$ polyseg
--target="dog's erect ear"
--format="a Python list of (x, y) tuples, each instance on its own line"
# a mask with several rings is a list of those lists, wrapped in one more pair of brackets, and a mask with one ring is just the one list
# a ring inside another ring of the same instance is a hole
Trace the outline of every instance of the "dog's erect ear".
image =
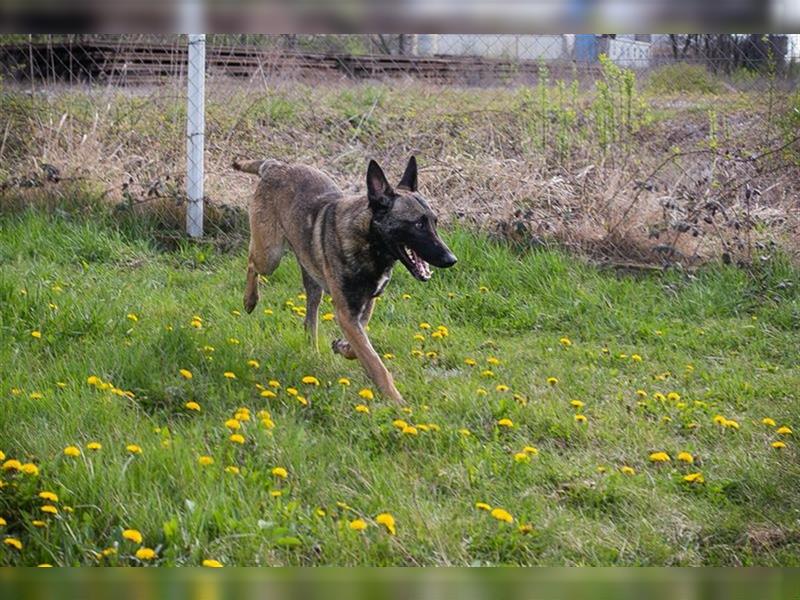
[(398, 187), (413, 192), (417, 192), (417, 163), (414, 155), (412, 155), (409, 160), (407, 166), (399, 184)]
[(367, 172), (367, 194), (370, 207), (374, 209), (385, 209), (390, 207), (393, 201), (392, 193), (393, 191), (385, 176), (383, 171), (376, 161), (370, 159)]

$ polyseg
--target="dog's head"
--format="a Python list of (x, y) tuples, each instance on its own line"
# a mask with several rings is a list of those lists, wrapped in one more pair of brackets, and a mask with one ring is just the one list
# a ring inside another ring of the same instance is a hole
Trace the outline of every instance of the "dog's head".
[(390, 186), (381, 168), (374, 160), (370, 161), (367, 172), (367, 182), (368, 200), (372, 215), (372, 226), (393, 256), (401, 262), (415, 278), (426, 282), (431, 276), (430, 265), (441, 268), (448, 268), (456, 263), (457, 259), (436, 232), (437, 217), (421, 194), (417, 191), (417, 168), (416, 159), (412, 156), (399, 183), (395, 189)]

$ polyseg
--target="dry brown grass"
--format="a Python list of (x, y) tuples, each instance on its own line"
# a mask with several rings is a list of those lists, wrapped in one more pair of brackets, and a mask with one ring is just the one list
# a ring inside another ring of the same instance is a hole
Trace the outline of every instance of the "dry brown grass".
[[(228, 168), (234, 157), (265, 157), (310, 163), (326, 170), (346, 189), (358, 191), (367, 157), (375, 156), (396, 176), (409, 153), (421, 158), (421, 186), (448, 220), (486, 229), (525, 246), (555, 242), (600, 260), (655, 265), (679, 263), (687, 266), (718, 258), (743, 262), (778, 246), (796, 261), (800, 256), (798, 143), (787, 138), (778, 116), (768, 119), (758, 97), (739, 95), (673, 99), (637, 96), (648, 116), (634, 126), (616, 124), (616, 139), (606, 149), (597, 144), (592, 94), (583, 91), (566, 100), (551, 87), (544, 105), (537, 90), (448, 88), (422, 85), (412, 80), (382, 84), (342, 82), (313, 86), (304, 83), (270, 80), (235, 85), (211, 81), (207, 103), (207, 192), (212, 217), (229, 215), (223, 207), (244, 207), (253, 189), (253, 180)], [(6, 196), (25, 198), (24, 188), (63, 186), (63, 180), (85, 184), (112, 203), (165, 213), (165, 225), (181, 227), (184, 156), (184, 100), (179, 92), (168, 87), (147, 90), (51, 91), (32, 100), (20, 92), (5, 92), (0, 131), (5, 132), (0, 153), (0, 179)], [(785, 97), (780, 110), (789, 110)]]

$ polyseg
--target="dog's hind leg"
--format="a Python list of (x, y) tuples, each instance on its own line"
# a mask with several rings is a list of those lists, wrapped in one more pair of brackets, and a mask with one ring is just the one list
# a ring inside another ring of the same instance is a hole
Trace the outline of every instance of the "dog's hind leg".
[(301, 267), (302, 279), (304, 287), (306, 291), (306, 314), (304, 324), (307, 332), (316, 351), (319, 351), (318, 338), (318, 318), (319, 308), (322, 297), (322, 287), (309, 275), (305, 269)]
[(266, 248), (254, 243), (255, 237), (251, 235), (246, 284), (243, 301), (246, 312), (251, 313), (259, 300), (258, 285), (258, 275), (271, 275), (279, 265), (285, 249), (283, 239), (273, 241), (272, 245)]

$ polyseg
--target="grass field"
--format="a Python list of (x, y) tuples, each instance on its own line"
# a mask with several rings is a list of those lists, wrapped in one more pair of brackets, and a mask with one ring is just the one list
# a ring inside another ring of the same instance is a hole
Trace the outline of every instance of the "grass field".
[(800, 468), (798, 460), (800, 273), (774, 259), (751, 274), (731, 267), (709, 267), (692, 275), (675, 271), (631, 277), (596, 270), (553, 250), (522, 254), (460, 230), (444, 233), (461, 262), (424, 286), (399, 267), (371, 322), (371, 336), (409, 402), (405, 409), (359, 391), (370, 387), (358, 364), (345, 361), (326, 350), (337, 325), (323, 320), (320, 354), (309, 349), (302, 328), (299, 269), (288, 258), (262, 288), (262, 301), (252, 315), (240, 314), (245, 255), (187, 243), (167, 253), (154, 247), (150, 233), (115, 224), (112, 216), (30, 212), (0, 215), (0, 448), (3, 465), (0, 475), (0, 564), (198, 565), (211, 558), (225, 565), (740, 565), (800, 565)]

